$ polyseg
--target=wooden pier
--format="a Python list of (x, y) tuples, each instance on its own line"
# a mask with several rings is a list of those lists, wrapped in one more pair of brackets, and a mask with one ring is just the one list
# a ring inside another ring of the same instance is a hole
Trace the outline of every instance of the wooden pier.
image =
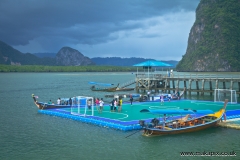
[(136, 83), (135, 88), (136, 92), (145, 92), (149, 90), (153, 92), (159, 93), (160, 92), (169, 93), (173, 92), (174, 94), (177, 90), (181, 91), (185, 88), (186, 93), (191, 94), (191, 92), (195, 92), (198, 94), (204, 95), (204, 93), (209, 93), (211, 96), (214, 92), (214, 89), (225, 89), (236, 90), (236, 94), (240, 94), (240, 77), (239, 75), (229, 76), (220, 75), (216, 74), (217, 75), (212, 75), (206, 74), (208, 75), (200, 74), (190, 74), (186, 75), (182, 74), (172, 76), (174, 75), (152, 74), (136, 74), (135, 83)]

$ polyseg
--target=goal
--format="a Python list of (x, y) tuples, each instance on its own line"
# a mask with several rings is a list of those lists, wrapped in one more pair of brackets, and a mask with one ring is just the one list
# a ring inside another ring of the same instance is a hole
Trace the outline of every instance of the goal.
[(75, 115), (84, 116), (90, 115), (93, 116), (94, 114), (94, 108), (93, 97), (77, 96), (78, 97), (73, 97), (72, 100), (71, 110), (71, 114)]
[(215, 89), (214, 94), (214, 102), (224, 102), (226, 98), (227, 100), (228, 98), (228, 102), (231, 103), (237, 103), (237, 99), (236, 90), (222, 89)]

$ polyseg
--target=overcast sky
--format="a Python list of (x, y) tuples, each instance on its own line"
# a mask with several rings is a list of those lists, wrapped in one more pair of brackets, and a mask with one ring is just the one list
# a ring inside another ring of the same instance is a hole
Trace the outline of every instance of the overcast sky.
[(151, 58), (159, 60), (180, 60), (186, 51), (188, 38), (190, 30), (195, 20), (195, 12), (200, 0), (0, 0), (0, 40), (12, 46), (16, 49), (24, 53), (40, 53), (44, 52), (57, 53), (63, 46), (68, 46), (78, 50), (84, 55), (90, 57), (124, 57), (122, 58), (134, 57)]

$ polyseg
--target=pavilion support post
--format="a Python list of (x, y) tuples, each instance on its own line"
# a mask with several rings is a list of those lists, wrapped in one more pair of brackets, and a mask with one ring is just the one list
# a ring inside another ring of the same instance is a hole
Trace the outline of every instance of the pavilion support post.
[(154, 83), (154, 88), (156, 94), (157, 91), (157, 80), (155, 80)]
[(215, 90), (216, 89), (218, 89), (218, 80), (216, 80)]
[(137, 93), (139, 93), (139, 80), (140, 79), (136, 78), (136, 83), (135, 88)]
[[(186, 85), (186, 81), (184, 79), (184, 88), (186, 89), (187, 88)], [(183, 93), (186, 94), (186, 92)]]
[(177, 80), (177, 87), (179, 90), (179, 80)]
[(233, 87), (233, 83), (234, 83), (231, 79), (230, 84), (230, 88), (232, 91)]
[[(226, 89), (226, 85), (224, 80), (223, 83), (223, 89)], [(224, 93), (224, 96), (226, 96), (226, 93)]]
[(164, 82), (165, 82), (164, 88), (164, 92), (166, 92), (167, 88), (167, 80), (166, 78)]
[(170, 88), (171, 88), (170, 85), (170, 81), (168, 79), (168, 87), (167, 85), (168, 89), (168, 94), (170, 94), (171, 93)]
[(173, 79), (172, 81), (173, 89), (173, 93), (175, 93), (175, 83)]
[(224, 80), (223, 83), (223, 89), (226, 89), (226, 85)]
[(189, 94), (191, 95), (191, 87), (192, 79), (189, 79), (189, 88), (188, 86), (189, 90)]
[[(212, 81), (209, 81), (210, 91), (214, 91), (212, 89)], [(211, 97), (212, 96), (212, 92), (210, 92)]]
[(197, 79), (196, 82), (197, 95), (199, 95), (199, 84)]
[(201, 88), (202, 92), (201, 95), (204, 95), (204, 90), (205, 80), (203, 78), (202, 83), (202, 90)]
[(239, 96), (240, 98), (240, 82), (238, 82), (238, 84)]
[(148, 77), (147, 84), (147, 88), (149, 91), (150, 87), (150, 79)]

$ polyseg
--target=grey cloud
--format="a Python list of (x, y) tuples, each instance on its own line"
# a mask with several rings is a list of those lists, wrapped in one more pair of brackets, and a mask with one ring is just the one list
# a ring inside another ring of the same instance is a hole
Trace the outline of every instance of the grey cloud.
[[(51, 0), (20, 0), (22, 1), (14, 0), (2, 0), (0, 3), (0, 36), (2, 40), (12, 45), (25, 45), (29, 43), (29, 41), (42, 36), (66, 36), (72, 39), (78, 39), (78, 43), (87, 43), (92, 44), (106, 42), (110, 33), (121, 30), (142, 27), (136, 24), (132, 25), (125, 25), (125, 22), (131, 20), (137, 20), (161, 15), (170, 10), (174, 12), (180, 9), (189, 10), (195, 10), (196, 6), (199, 2), (199, 0), (184, 0), (186, 1), (172, 0), (169, 1), (161, 0), (105, 0), (101, 1), (97, 0)], [(74, 26), (81, 26), (76, 31), (70, 29)]]
[[(57, 52), (62, 46), (68, 46), (77, 49), (85, 55), (90, 57), (101, 56), (145, 57), (143, 58), (156, 57), (160, 60), (167, 56), (179, 58), (183, 55), (187, 44), (187, 37), (189, 32), (186, 28), (189, 28), (193, 20), (193, 14), (200, 0), (108, 0), (18, 0), (0, 0), (0, 40), (1, 40), (13, 46), (23, 52)], [(174, 14), (179, 15), (177, 20), (172, 18)], [(181, 25), (177, 23), (184, 24), (184, 30)], [(185, 22), (189, 23), (186, 27)], [(173, 44), (178, 47), (172, 47)]]

